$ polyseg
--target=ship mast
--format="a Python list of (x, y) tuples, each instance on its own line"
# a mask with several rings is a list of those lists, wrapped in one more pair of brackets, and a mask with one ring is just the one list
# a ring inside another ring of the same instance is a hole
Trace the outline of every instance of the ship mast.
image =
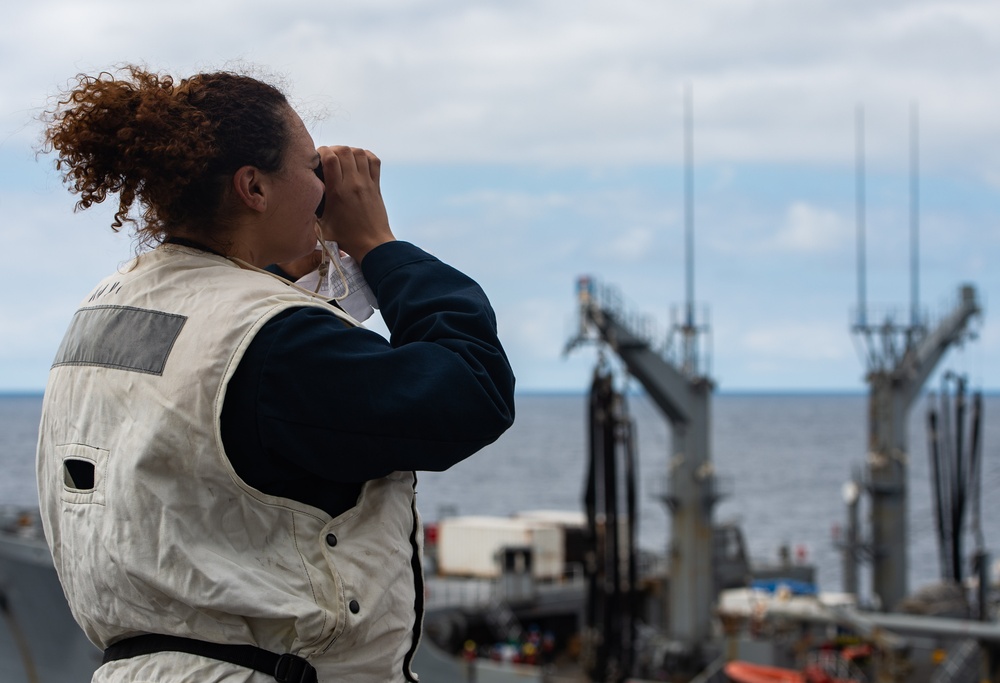
[[(950, 346), (960, 343), (969, 335), (968, 326), (972, 317), (980, 313), (975, 290), (971, 285), (960, 286), (958, 304), (929, 332), (925, 317), (919, 311), (918, 288), (918, 190), (917, 110), (915, 104), (911, 110), (910, 203), (910, 231), (911, 305), (909, 325), (897, 324), (890, 313), (874, 325), (869, 321), (864, 286), (864, 111), (859, 107), (856, 119), (857, 132), (858, 309), (852, 331), (860, 339), (865, 351), (869, 400), (868, 452), (864, 488), (870, 500), (871, 512), (870, 554), (872, 558), (872, 591), (885, 609), (891, 610), (908, 594), (907, 527), (907, 426), (909, 413), (923, 386)], [(856, 558), (858, 547), (847, 550)]]
[(671, 531), (669, 551), (670, 583), (663, 609), (663, 623), (668, 624), (668, 636), (679, 649), (693, 655), (711, 636), (714, 592), (712, 559), (713, 509), (720, 495), (710, 456), (710, 404), (714, 383), (701, 367), (708, 354), (699, 352), (702, 342), (707, 346), (708, 325), (695, 320), (693, 269), (693, 155), (690, 87), (685, 87), (685, 263), (686, 301), (682, 319), (673, 325), (666, 348), (662, 349), (642, 320), (625, 312), (617, 292), (585, 277), (578, 281), (580, 335), (569, 343), (570, 349), (593, 333), (616, 353), (632, 376), (636, 378), (671, 425), (672, 439), (668, 470), (661, 497), (671, 513)]
[(923, 329), (920, 313), (919, 300), (919, 129), (918, 106), (916, 102), (911, 104), (910, 120), (910, 251), (910, 325), (913, 330)]
[(693, 198), (694, 190), (693, 167), (693, 121), (691, 87), (687, 84), (684, 91), (684, 118), (685, 212), (685, 307), (684, 322), (680, 329), (683, 341), (683, 357), (682, 366), (693, 373), (698, 367), (697, 348), (697, 329), (695, 325), (694, 302), (694, 205)]

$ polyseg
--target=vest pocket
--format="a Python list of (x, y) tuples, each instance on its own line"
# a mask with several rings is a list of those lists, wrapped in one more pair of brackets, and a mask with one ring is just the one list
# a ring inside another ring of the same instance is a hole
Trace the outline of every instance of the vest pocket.
[(64, 502), (86, 504), (105, 504), (104, 480), (106, 475), (109, 451), (84, 444), (64, 444), (56, 447), (56, 455), (61, 464), (62, 488), (60, 497)]
[(65, 488), (81, 491), (90, 491), (94, 489), (95, 481), (95, 465), (92, 461), (73, 458), (68, 458), (63, 461), (64, 481)]

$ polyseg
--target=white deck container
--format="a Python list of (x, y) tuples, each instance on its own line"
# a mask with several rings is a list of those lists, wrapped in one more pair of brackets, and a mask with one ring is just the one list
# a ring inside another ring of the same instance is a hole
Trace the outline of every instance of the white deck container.
[(484, 578), (496, 578), (500, 572), (496, 554), (505, 547), (526, 547), (532, 550), (532, 575), (539, 579), (557, 579), (562, 576), (565, 564), (564, 553), (563, 531), (558, 525), (545, 521), (500, 517), (466, 516), (447, 518), (439, 522), (437, 558), (438, 574), (446, 576), (460, 576)]
[(586, 516), (583, 512), (562, 510), (546, 510), (531, 510), (519, 512), (512, 516), (517, 519), (526, 520), (551, 524), (564, 528), (585, 528), (587, 521)]

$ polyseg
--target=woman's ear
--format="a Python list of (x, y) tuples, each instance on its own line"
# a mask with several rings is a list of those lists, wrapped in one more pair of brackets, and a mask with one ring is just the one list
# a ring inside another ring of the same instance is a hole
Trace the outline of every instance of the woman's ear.
[(250, 209), (259, 212), (266, 210), (265, 178), (263, 173), (256, 167), (247, 165), (240, 168), (233, 174), (233, 189), (237, 197)]

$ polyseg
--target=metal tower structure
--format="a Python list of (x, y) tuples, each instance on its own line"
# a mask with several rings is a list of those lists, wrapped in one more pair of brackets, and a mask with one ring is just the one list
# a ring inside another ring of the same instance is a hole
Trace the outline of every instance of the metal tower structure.
[(670, 583), (665, 621), (670, 638), (694, 649), (711, 637), (714, 573), (712, 563), (713, 511), (720, 494), (710, 456), (710, 407), (713, 382), (695, 367), (671, 357), (656, 348), (642, 321), (631, 318), (621, 305), (614, 290), (602, 287), (589, 277), (578, 280), (578, 297), (582, 337), (572, 341), (572, 346), (593, 332), (616, 353), (632, 376), (637, 379), (671, 424), (672, 438), (666, 486), (662, 497), (671, 514), (671, 537), (669, 550)]
[[(864, 351), (869, 398), (868, 451), (864, 487), (870, 499), (871, 532), (868, 550), (872, 559), (872, 591), (879, 599), (884, 609), (890, 610), (908, 594), (907, 527), (907, 427), (909, 412), (931, 374), (950, 346), (961, 342), (967, 337), (970, 320), (980, 312), (975, 290), (971, 285), (960, 286), (958, 303), (931, 331), (919, 310), (917, 241), (919, 200), (917, 145), (917, 110), (915, 104), (911, 111), (910, 216), (911, 307), (909, 324), (896, 323), (890, 313), (881, 321), (870, 321), (866, 305), (864, 253), (864, 114), (859, 106), (856, 118), (858, 257), (858, 308), (852, 329)], [(847, 551), (855, 555), (857, 547)]]
[(712, 554), (714, 506), (720, 495), (710, 456), (710, 401), (714, 384), (701, 367), (709, 360), (702, 343), (707, 337), (708, 325), (696, 323), (693, 288), (693, 156), (690, 88), (685, 88), (685, 204), (686, 302), (682, 322), (674, 324), (667, 346), (659, 349), (648, 319), (628, 314), (617, 292), (586, 277), (579, 279), (577, 285), (580, 331), (568, 348), (595, 335), (612, 349), (670, 422), (672, 439), (667, 478), (662, 497), (671, 514), (671, 536), (669, 550), (670, 584), (664, 618), (670, 638), (692, 652), (711, 637), (711, 619), (714, 600)]

